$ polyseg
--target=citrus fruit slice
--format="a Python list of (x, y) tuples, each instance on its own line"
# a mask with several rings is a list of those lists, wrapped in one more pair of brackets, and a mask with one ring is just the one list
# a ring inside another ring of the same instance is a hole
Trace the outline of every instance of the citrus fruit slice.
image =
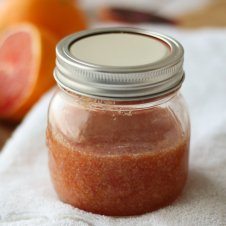
[(39, 27), (43, 28), (50, 31), (60, 39), (67, 35), (86, 28), (86, 20), (85, 16), (78, 6), (77, 2), (73, 0), (6, 0), (1, 4), (0, 11), (0, 28), (20, 22), (29, 22), (34, 24)]
[(41, 31), (31, 24), (21, 24), (12, 27), (4, 31), (0, 35), (0, 118), (8, 118), (17, 120), (21, 119), (33, 104), (37, 101), (40, 96), (54, 84), (54, 80), (52, 74), (55, 62), (55, 50), (56, 40), (53, 35), (46, 33), (48, 32)]

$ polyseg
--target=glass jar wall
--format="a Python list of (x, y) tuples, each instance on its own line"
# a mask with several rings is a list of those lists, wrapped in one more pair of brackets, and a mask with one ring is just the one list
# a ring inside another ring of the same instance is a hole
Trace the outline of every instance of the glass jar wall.
[(49, 122), (47, 132), (47, 137), (49, 149), (49, 165), (52, 178), (55, 188), (61, 200), (80, 208), (91, 212), (109, 215), (131, 215), (143, 213), (153, 210), (168, 204), (177, 198), (185, 184), (188, 171), (188, 157), (190, 133), (189, 119), (183, 98), (177, 91), (158, 99), (151, 99), (143, 101), (124, 102), (120, 101), (104, 101), (72, 94), (59, 90), (52, 99), (49, 111)]

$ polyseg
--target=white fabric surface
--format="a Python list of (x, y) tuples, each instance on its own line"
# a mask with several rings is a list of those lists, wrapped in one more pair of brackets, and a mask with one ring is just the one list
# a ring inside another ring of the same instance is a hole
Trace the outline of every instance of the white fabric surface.
[(0, 155), (0, 226), (34, 226), (38, 225), (59, 226), (83, 225), (108, 226), (116, 225), (123, 226), (147, 226), (151, 225), (170, 226), (180, 225), (185, 226), (201, 225), (205, 226), (212, 225), (226, 225), (226, 30), (181, 31), (168, 28), (154, 29), (171, 35), (181, 41), (185, 48), (185, 64), (186, 78), (182, 91), (189, 105), (192, 127), (192, 138), (190, 154), (190, 171), (188, 181), (183, 193), (172, 205), (151, 213), (135, 217), (117, 218), (97, 215), (85, 212), (63, 203), (58, 200), (50, 181), (47, 163), (47, 150), (45, 142), (45, 135), (47, 108), (52, 92), (42, 98), (18, 128), (3, 149)]

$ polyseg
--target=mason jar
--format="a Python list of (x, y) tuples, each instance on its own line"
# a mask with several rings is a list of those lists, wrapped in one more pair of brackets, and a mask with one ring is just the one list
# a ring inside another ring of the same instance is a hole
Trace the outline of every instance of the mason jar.
[(49, 168), (53, 184), (60, 200), (83, 210), (99, 214), (120, 216), (142, 214), (166, 206), (175, 200), (181, 193), (185, 185), (188, 172), (188, 161), (190, 137), (190, 126), (188, 112), (183, 98), (179, 91), (184, 80), (183, 61), (183, 48), (177, 41), (169, 37), (146, 30), (131, 28), (105, 28), (85, 31), (68, 36), (57, 45), (57, 59), (54, 75), (59, 88), (52, 99), (49, 108), (47, 136), (47, 142), (49, 150)]

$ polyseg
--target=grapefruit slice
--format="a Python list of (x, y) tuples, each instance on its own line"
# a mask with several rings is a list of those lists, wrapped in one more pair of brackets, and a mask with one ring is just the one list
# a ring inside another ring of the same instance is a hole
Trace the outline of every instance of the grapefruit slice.
[(41, 31), (31, 24), (20, 24), (6, 30), (0, 34), (0, 118), (6, 118), (18, 120), (22, 118), (30, 108), (46, 90), (47, 90), (54, 84), (54, 80), (52, 74), (55, 62), (55, 52), (56, 38), (46, 32)]

